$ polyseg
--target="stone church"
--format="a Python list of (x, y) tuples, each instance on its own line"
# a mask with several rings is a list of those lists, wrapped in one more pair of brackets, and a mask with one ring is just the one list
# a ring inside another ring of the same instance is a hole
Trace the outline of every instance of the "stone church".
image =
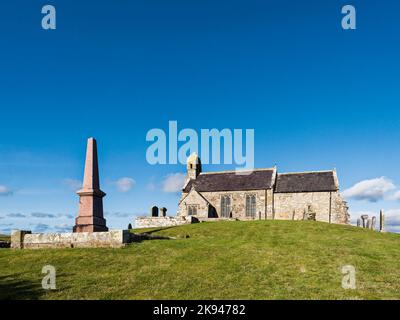
[(340, 195), (336, 170), (326, 171), (300, 172), (292, 173), (278, 173), (277, 168), (256, 169), (252, 171), (240, 173), (234, 171), (212, 172), (202, 172), (201, 162), (199, 157), (194, 153), (187, 159), (187, 179), (184, 186), (178, 208), (178, 216), (182, 217), (193, 216), (200, 220), (233, 219), (245, 220), (260, 219), (313, 220), (341, 224), (348, 224), (349, 217), (347, 204)]

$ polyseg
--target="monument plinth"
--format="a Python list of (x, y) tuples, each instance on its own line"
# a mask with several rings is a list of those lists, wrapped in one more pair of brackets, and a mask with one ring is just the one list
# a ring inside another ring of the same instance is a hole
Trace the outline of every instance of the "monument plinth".
[(82, 188), (76, 193), (80, 196), (79, 207), (79, 214), (76, 219), (76, 223), (73, 228), (73, 232), (99, 232), (108, 231), (106, 225), (106, 221), (103, 216), (103, 203), (102, 199), (106, 194), (100, 190), (100, 186), (98, 166), (97, 143), (94, 138), (89, 138), (87, 143), (86, 160), (85, 162), (84, 177)]

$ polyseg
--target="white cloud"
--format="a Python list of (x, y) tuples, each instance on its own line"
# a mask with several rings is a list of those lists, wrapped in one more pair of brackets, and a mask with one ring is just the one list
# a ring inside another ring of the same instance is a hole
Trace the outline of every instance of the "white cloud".
[(384, 211), (385, 219), (385, 224), (389, 226), (395, 226), (400, 227), (400, 209), (389, 209), (391, 210)]
[(186, 178), (186, 175), (182, 173), (174, 173), (166, 176), (164, 180), (162, 182), (162, 190), (165, 192), (169, 193), (173, 193), (180, 192), (184, 186)]
[(34, 226), (32, 231), (38, 233), (43, 233), (50, 230), (52, 228), (49, 225), (41, 223), (39, 223)]
[(7, 214), (7, 217), (14, 218), (26, 218), (26, 215), (25, 214), (17, 213), (11, 213)]
[(396, 188), (392, 181), (384, 177), (374, 179), (364, 180), (355, 184), (355, 185), (350, 188), (343, 191), (343, 196), (346, 198), (360, 200), (364, 200), (372, 202), (377, 202), (378, 200), (382, 200), (387, 193), (388, 192)]
[(59, 224), (54, 226), (56, 232), (61, 232), (59, 233), (67, 232), (71, 232), (73, 227), (70, 225), (65, 223), (63, 224)]
[(38, 212), (35, 212), (30, 214), (32, 215), (30, 216), (37, 218), (54, 218), (57, 217), (53, 214), (47, 213)]
[(129, 177), (124, 177), (117, 180), (112, 183), (116, 185), (118, 191), (124, 193), (130, 191), (134, 186), (136, 182), (135, 181), (135, 180)]
[(59, 215), (58, 213), (58, 218), (62, 218), (71, 219), (75, 217), (71, 214), (60, 213)]
[(0, 196), (7, 196), (12, 195), (13, 192), (10, 189), (3, 185), (0, 185)]
[(389, 201), (390, 200), (400, 200), (400, 191), (397, 191), (387, 197)]
[(73, 191), (78, 191), (82, 186), (82, 182), (78, 180), (74, 179), (67, 178), (69, 179), (63, 179), (63, 184)]

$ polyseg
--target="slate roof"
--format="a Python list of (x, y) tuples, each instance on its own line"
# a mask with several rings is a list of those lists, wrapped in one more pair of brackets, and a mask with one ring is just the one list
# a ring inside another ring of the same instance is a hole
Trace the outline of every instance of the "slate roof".
[(318, 172), (289, 173), (278, 174), (275, 188), (275, 192), (280, 193), (303, 192), (312, 192), (333, 191), (337, 191), (338, 187), (336, 177), (336, 173), (333, 171), (322, 171)]
[(196, 191), (201, 192), (236, 191), (257, 190), (264, 190), (274, 188), (274, 192), (279, 193), (312, 192), (337, 191), (339, 188), (335, 171), (321, 171), (293, 173), (286, 173), (276, 174), (275, 168), (269, 169), (257, 169), (247, 175), (243, 175), (233, 172), (201, 173), (196, 180), (189, 180), (182, 192), (188, 193), (194, 185)]
[(275, 169), (271, 167), (271, 169), (257, 169), (249, 174), (239, 174), (233, 171), (231, 172), (207, 173), (201, 173), (196, 180), (190, 180), (184, 188), (182, 192), (189, 192), (194, 185), (196, 191), (201, 192), (233, 191), (252, 190), (260, 190), (271, 189), (274, 183)]

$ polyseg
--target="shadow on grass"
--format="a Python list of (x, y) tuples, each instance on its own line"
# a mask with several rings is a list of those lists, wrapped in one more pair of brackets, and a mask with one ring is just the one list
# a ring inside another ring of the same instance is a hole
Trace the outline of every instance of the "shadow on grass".
[(147, 240), (167, 240), (176, 239), (173, 237), (157, 235), (153, 235), (153, 233), (155, 233), (159, 231), (165, 230), (173, 228), (176, 228), (176, 226), (171, 226), (169, 227), (164, 227), (146, 231), (136, 232), (132, 232), (130, 235), (130, 243), (134, 243), (141, 242)]
[(170, 229), (175, 228), (177, 227), (175, 226), (171, 226), (169, 227), (165, 227), (156, 229), (149, 231), (141, 232), (141, 234), (143, 233), (147, 234), (151, 234), (157, 232)]
[(0, 300), (11, 300), (34, 299), (38, 299), (43, 293), (40, 281), (36, 282), (32, 282), (27, 280), (18, 279), (23, 274), (9, 274), (11, 275), (0, 276)]
[[(24, 276), (22, 272), (18, 274), (11, 274), (3, 276), (0, 276), (0, 300), (35, 300), (43, 298), (46, 298), (46, 295), (49, 291), (42, 288), (41, 278), (38, 278), (37, 281), (33, 281), (24, 279), (19, 279)], [(68, 281), (68, 277), (74, 274), (71, 274), (62, 273), (57, 275), (57, 289), (50, 291), (54, 292), (67, 290), (71, 287), (64, 285)], [(59, 283), (63, 284), (59, 287)]]

